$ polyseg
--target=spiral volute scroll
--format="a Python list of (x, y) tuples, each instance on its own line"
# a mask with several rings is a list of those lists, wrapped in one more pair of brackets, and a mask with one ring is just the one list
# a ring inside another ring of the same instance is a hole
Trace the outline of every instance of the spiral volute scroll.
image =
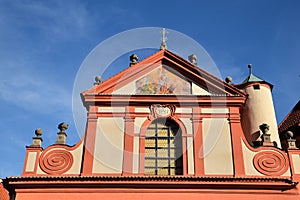
[(72, 167), (73, 163), (73, 155), (69, 152), (67, 150), (61, 149), (57, 149), (53, 150), (50, 150), (43, 152), (40, 158), (39, 165), (40, 163), (40, 168), (46, 173), (52, 175), (58, 175), (62, 174), (66, 172)]
[(287, 156), (279, 152), (275, 151), (263, 151), (256, 154), (253, 159), (253, 164), (257, 171), (265, 175), (270, 176), (279, 176), (283, 174), (287, 171), (288, 167), (288, 162), (287, 164), (288, 159)]

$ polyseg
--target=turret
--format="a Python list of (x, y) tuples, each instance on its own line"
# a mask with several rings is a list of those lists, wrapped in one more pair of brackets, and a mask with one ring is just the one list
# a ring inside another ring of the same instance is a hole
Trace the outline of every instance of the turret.
[(252, 64), (248, 65), (249, 71), (249, 75), (238, 87), (249, 95), (247, 99), (241, 115), (241, 120), (243, 131), (247, 140), (251, 144), (259, 143), (261, 140), (261, 134), (259, 126), (263, 124), (268, 124), (271, 142), (276, 142), (277, 146), (281, 147), (277, 126), (277, 124), (272, 96), (272, 91), (273, 85), (256, 76), (252, 72)]

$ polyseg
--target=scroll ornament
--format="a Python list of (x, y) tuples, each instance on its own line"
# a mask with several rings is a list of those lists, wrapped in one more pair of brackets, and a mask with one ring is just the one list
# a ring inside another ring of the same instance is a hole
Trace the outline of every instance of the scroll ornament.
[(283, 174), (287, 171), (288, 167), (287, 160), (288, 160), (287, 156), (279, 152), (275, 151), (263, 151), (256, 154), (253, 159), (253, 163), (256, 170), (265, 175), (270, 176), (279, 176)]
[(72, 167), (73, 163), (73, 155), (69, 152), (67, 150), (61, 149), (57, 149), (53, 150), (50, 150), (43, 152), (40, 158), (39, 165), (40, 163), (40, 168), (46, 173), (52, 175), (58, 175), (62, 174), (66, 172)]

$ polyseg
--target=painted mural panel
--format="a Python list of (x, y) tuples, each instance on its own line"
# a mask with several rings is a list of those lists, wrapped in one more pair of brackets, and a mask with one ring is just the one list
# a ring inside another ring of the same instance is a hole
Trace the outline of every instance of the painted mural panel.
[(191, 86), (190, 82), (189, 82), (169, 71), (164, 67), (159, 67), (140, 79), (135, 82), (136, 86), (136, 94), (191, 94)]

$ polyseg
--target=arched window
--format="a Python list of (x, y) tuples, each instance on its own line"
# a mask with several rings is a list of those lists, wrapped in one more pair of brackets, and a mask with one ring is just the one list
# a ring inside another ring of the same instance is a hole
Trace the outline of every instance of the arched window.
[(182, 145), (181, 130), (178, 124), (174, 121), (167, 119), (157, 119), (148, 127), (145, 136), (145, 144), (144, 171), (145, 175), (183, 175), (182, 150)]

